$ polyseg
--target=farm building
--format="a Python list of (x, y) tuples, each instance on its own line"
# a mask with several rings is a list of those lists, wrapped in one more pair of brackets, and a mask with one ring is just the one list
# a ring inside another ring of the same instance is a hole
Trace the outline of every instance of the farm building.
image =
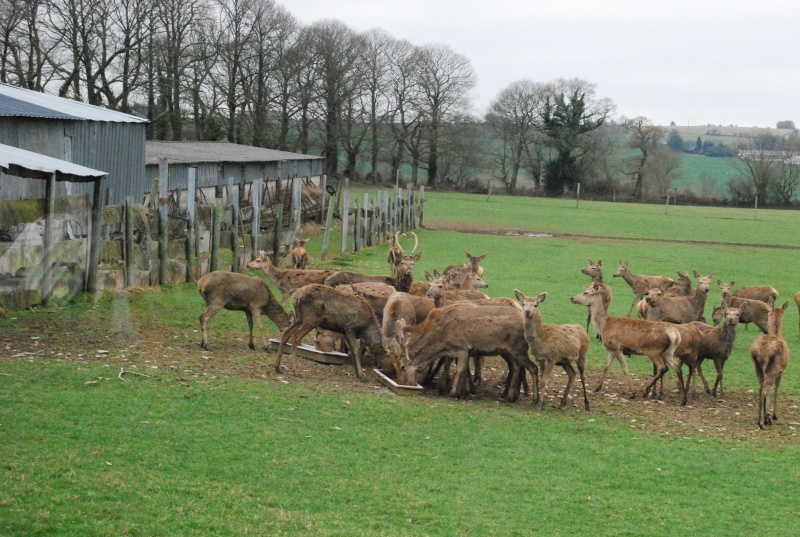
[[(180, 142), (148, 141), (146, 145), (146, 174), (145, 181), (137, 191), (146, 193), (150, 190), (154, 180), (160, 177), (160, 166), (165, 162), (168, 166), (167, 189), (186, 189), (189, 168), (196, 168), (196, 185), (200, 188), (220, 187), (230, 183), (237, 185), (243, 194), (242, 199), (247, 199), (249, 186), (254, 180), (261, 179), (267, 184), (297, 178), (317, 184), (324, 168), (324, 157), (314, 156), (222, 142), (206, 142), (186, 141)], [(274, 192), (274, 186), (267, 191)], [(213, 197), (213, 190), (208, 195)]]
[[(0, 144), (15, 147), (108, 173), (103, 186), (113, 192), (129, 192), (129, 184), (143, 183), (145, 172), (145, 151), (146, 119), (67, 99), (0, 83)], [(36, 199), (44, 198), (44, 182), (0, 174), (0, 199), (7, 200)], [(55, 196), (91, 193), (91, 187), (66, 181), (58, 183)]]

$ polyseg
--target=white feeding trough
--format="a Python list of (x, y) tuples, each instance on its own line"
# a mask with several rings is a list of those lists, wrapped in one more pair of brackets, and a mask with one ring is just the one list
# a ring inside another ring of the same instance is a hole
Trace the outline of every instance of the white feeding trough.
[(395, 393), (399, 395), (405, 395), (403, 396), (419, 394), (423, 388), (420, 384), (412, 385), (399, 385), (394, 380), (387, 376), (379, 369), (373, 369), (379, 380), (382, 383)]
[[(317, 349), (313, 345), (301, 344), (296, 349), (297, 355), (307, 359), (315, 361), (319, 363), (337, 365), (342, 365), (350, 362), (350, 358), (348, 354), (337, 351), (332, 351), (324, 352)], [(280, 340), (274, 338), (270, 340), (270, 346), (271, 350), (277, 352), (280, 345)], [(288, 355), (292, 350), (292, 345), (287, 342), (284, 347), (284, 353)]]

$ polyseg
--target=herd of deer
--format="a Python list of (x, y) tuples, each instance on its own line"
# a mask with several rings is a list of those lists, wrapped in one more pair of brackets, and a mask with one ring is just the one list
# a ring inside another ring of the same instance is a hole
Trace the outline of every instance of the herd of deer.
[[(566, 405), (578, 372), (581, 379), (585, 410), (590, 410), (584, 378), (586, 358), (590, 344), (589, 325), (592, 321), (607, 355), (595, 392), (599, 391), (614, 357), (620, 362), (633, 399), (636, 393), (625, 356), (642, 355), (652, 360), (654, 373), (644, 391), (644, 396), (663, 396), (663, 375), (671, 369), (676, 373), (682, 402), (685, 406), (693, 375), (698, 373), (707, 392), (715, 397), (722, 390), (723, 368), (732, 351), (739, 323), (755, 323), (764, 333), (753, 342), (750, 353), (759, 383), (758, 426), (763, 428), (775, 419), (778, 388), (789, 357), (789, 349), (782, 335), (782, 319), (789, 303), (774, 307), (778, 292), (768, 285), (731, 290), (735, 282), (717, 281), (722, 293), (721, 306), (713, 308), (713, 326), (706, 323), (703, 312), (714, 272), (705, 277), (694, 271), (697, 286), (693, 290), (690, 275), (679, 272), (677, 280), (663, 276), (633, 275), (623, 260), (613, 276), (624, 278), (636, 295), (628, 314), (636, 306), (638, 318), (608, 315), (613, 291), (603, 280), (601, 260), (581, 270), (593, 280), (590, 287), (570, 300), (589, 309), (586, 327), (576, 324), (557, 325), (543, 322), (540, 308), (548, 293), (531, 298), (514, 289), (515, 298), (490, 298), (479, 289), (487, 288), (480, 263), (485, 256), (467, 254), (468, 262), (426, 275), (427, 282), (413, 281), (413, 267), (419, 259), (417, 236), (411, 254), (404, 252), (397, 233), (391, 235), (387, 258), (392, 270), (391, 276), (373, 276), (347, 271), (306, 269), (305, 241), (298, 242), (291, 255), (295, 268), (278, 269), (264, 251), (246, 267), (262, 270), (283, 295), (279, 303), (261, 278), (217, 270), (200, 278), (197, 286), (207, 305), (200, 319), (203, 348), (208, 349), (207, 321), (221, 309), (245, 311), (250, 331), (249, 346), (253, 349), (253, 321), (257, 321), (263, 346), (268, 347), (260, 315), (266, 314), (282, 332), (274, 366), (279, 373), (286, 344), (290, 344), (292, 362), (296, 372), (295, 352), (304, 337), (315, 329), (318, 350), (331, 350), (342, 336), (348, 352), (353, 356), (356, 375), (361, 378), (364, 349), (384, 372), (403, 384), (431, 383), (438, 373), (439, 388), (458, 397), (482, 382), (483, 357), (500, 355), (509, 366), (502, 397), (516, 402), (530, 373), (534, 404), (541, 410), (555, 366), (561, 366), (569, 378), (558, 408)], [(702, 372), (702, 361), (712, 359), (718, 375), (711, 389)], [(287, 313), (282, 306), (291, 295), (294, 312)], [(772, 412), (767, 408), (768, 389), (773, 388)], [(682, 368), (688, 366), (688, 375), (684, 383)], [(800, 311), (800, 292), (794, 298)], [(456, 368), (451, 382), (450, 370), (454, 362)]]

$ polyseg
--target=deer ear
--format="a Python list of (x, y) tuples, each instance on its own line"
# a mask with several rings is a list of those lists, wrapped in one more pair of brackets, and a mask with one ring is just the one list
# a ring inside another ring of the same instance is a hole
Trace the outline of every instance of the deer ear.
[(422, 254), (421, 252), (419, 253), (417, 253), (413, 258), (415, 262), (419, 260), (421, 258)]
[(786, 301), (781, 308), (781, 310), (785, 312), (788, 306), (788, 301)]
[(438, 270), (439, 269), (434, 269), (433, 272), (434, 276), (438, 278), (443, 276), (442, 275)]
[(517, 299), (520, 303), (524, 302), (524, 296), (519, 290), (515, 289), (514, 289), (514, 294)]
[(713, 272), (709, 274), (708, 277), (708, 278), (712, 278), (715, 274), (715, 272)]
[(601, 267), (602, 267), (602, 260), (598, 260), (597, 265)]
[(699, 273), (695, 270), (693, 270), (693, 274), (695, 278), (697, 278), (701, 277)]
[(722, 284), (722, 283), (720, 279), (717, 279), (717, 283), (719, 287), (720, 286), (721, 288)]
[(544, 301), (547, 297), (547, 292), (542, 292), (537, 298), (540, 303)]

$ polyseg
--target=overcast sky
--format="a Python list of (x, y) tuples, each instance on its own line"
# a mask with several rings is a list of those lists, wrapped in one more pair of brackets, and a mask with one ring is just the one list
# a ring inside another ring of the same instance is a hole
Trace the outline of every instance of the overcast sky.
[(469, 59), (478, 77), (473, 96), (477, 112), (482, 113), (495, 96), (512, 82), (523, 79), (546, 83), (557, 78), (581, 78), (597, 85), (597, 98), (609, 98), (617, 105), (616, 116), (645, 116), (656, 124), (726, 125), (774, 127), (779, 120), (791, 120), (800, 126), (800, 2), (785, 0), (742, 1), (668, 0), (384, 0), (278, 0), (305, 26), (322, 19), (337, 19), (357, 32), (380, 27), (396, 38), (406, 39), (416, 45), (444, 44)]

